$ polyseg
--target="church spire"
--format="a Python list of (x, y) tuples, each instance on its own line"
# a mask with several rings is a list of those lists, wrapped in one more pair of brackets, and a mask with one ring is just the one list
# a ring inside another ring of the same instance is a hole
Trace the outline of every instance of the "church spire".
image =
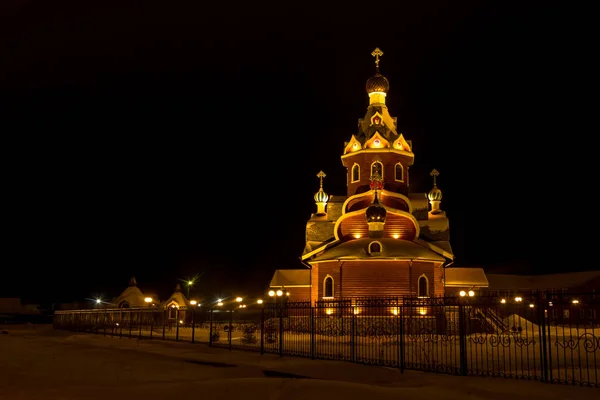
[(441, 190), (437, 186), (437, 176), (439, 176), (439, 172), (435, 169), (433, 169), (430, 174), (433, 178), (433, 188), (429, 191), (428, 196), (429, 201), (431, 205), (431, 214), (438, 214), (441, 212), (440, 207), (440, 203), (442, 198), (442, 194)]
[(320, 180), (320, 187), (318, 192), (314, 195), (314, 199), (316, 203), (317, 207), (317, 215), (321, 215), (326, 214), (325, 207), (329, 199), (329, 195), (323, 190), (323, 179), (327, 176), (322, 170), (316, 175)]
[(389, 90), (389, 82), (386, 77), (381, 74), (379, 69), (380, 57), (384, 54), (378, 47), (370, 54), (375, 57), (376, 73), (367, 80), (366, 86), (366, 90), (369, 96), (370, 104), (385, 104), (385, 99), (386, 95)]

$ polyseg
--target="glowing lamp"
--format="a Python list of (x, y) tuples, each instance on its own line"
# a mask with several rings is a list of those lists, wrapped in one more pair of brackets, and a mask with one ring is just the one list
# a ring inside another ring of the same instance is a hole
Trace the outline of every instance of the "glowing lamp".
[(197, 303), (197, 301), (193, 300), (191, 300), (190, 303), (192, 305), (196, 305)]
[(145, 300), (144, 301), (147, 303), (151, 303), (153, 299), (151, 297), (147, 297), (143, 299)]
[(466, 296), (466, 292), (465, 291), (461, 291), (460, 290), (459, 295), (462, 297)]

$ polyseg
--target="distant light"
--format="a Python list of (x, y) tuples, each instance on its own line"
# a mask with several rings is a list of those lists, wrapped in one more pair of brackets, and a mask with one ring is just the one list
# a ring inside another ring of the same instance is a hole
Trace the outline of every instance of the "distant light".
[(190, 284), (190, 286), (193, 285), (194, 282), (191, 280), (187, 282), (189, 286)]
[(219, 301), (217, 304), (217, 306), (223, 306), (223, 303)]
[(465, 291), (461, 291), (460, 290), (459, 295), (462, 297), (466, 296), (466, 292)]
[(271, 297), (275, 296), (275, 291), (271, 290), (268, 292), (269, 297), (270, 296)]
[(521, 302), (522, 300), (522, 298), (520, 297), (515, 297), (515, 301), (517, 302)]
[(505, 300), (504, 298), (500, 300), (500, 303), (505, 304), (506, 302), (506, 298)]
[(223, 299), (220, 298), (216, 301), (218, 302), (222, 302)]
[(242, 302), (243, 301), (242, 297), (237, 297), (236, 300), (236, 302)]
[(179, 323), (182, 324), (183, 324), (183, 320), (180, 320)]
[(286, 296), (290, 296), (290, 292), (288, 292), (290, 291), (286, 292)]
[(529, 306), (530, 308), (534, 308), (535, 305), (532, 303), (530, 303)]
[(103, 301), (100, 299), (96, 299), (95, 302), (96, 300), (96, 304), (99, 304)]
[(143, 300), (147, 303), (150, 303), (154, 300), (150, 297), (147, 297)]
[(197, 303), (198, 302), (194, 300), (190, 300), (190, 304), (192, 305), (196, 305)]
[(475, 294), (475, 292), (471, 290), (468, 292), (469, 297), (473, 297)]
[(262, 299), (258, 299), (257, 302), (257, 304), (263, 304), (263, 300)]
[(575, 299), (571, 302), (574, 304), (578, 304), (579, 302), (579, 300)]
[(277, 290), (276, 294), (277, 294), (278, 297), (283, 295), (283, 291), (281, 290)]

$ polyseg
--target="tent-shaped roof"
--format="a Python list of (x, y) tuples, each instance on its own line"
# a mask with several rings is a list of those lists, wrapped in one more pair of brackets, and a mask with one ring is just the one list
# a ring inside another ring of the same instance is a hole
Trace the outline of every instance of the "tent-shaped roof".
[(489, 283), (483, 268), (451, 267), (445, 269), (445, 276), (444, 281), (446, 287), (488, 287)]
[(311, 285), (310, 276), (310, 270), (305, 268), (306, 269), (286, 269), (276, 270), (274, 274), (270, 283), (270, 287), (288, 287), (309, 286)]

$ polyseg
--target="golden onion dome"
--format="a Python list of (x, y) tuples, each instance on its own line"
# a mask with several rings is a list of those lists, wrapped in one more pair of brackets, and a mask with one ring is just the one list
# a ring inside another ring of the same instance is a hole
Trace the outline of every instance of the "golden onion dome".
[(378, 72), (368, 79), (366, 83), (366, 90), (368, 94), (375, 92), (380, 92), (387, 93), (389, 90), (389, 82), (387, 78), (382, 75)]
[(320, 189), (314, 196), (314, 198), (315, 202), (322, 203), (327, 203), (329, 199), (329, 195), (321, 188)]
[(431, 201), (440, 201), (442, 198), (442, 193), (440, 189), (435, 185), (434, 186), (429, 192), (428, 195), (428, 199)]

